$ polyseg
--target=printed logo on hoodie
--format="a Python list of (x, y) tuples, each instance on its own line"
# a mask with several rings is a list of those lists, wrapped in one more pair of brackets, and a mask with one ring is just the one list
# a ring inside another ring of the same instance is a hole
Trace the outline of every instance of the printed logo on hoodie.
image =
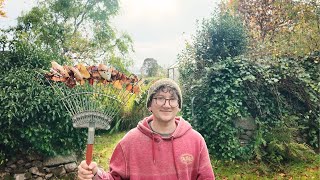
[(187, 165), (192, 164), (192, 163), (194, 159), (194, 157), (190, 154), (183, 154), (180, 156), (180, 160), (182, 163)]

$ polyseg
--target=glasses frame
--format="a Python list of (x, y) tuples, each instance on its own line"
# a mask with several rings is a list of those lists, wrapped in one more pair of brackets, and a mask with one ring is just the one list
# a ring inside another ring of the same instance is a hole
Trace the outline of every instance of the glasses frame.
[[(155, 101), (157, 105), (161, 106), (165, 105), (168, 100), (170, 106), (173, 108), (180, 106), (179, 105), (179, 100), (177, 99), (166, 98), (160, 97), (153, 97), (155, 98), (151, 98), (157, 100)], [(177, 105), (176, 106), (172, 106), (171, 104), (171, 100), (176, 100), (177, 101)], [(164, 103), (162, 104), (158, 104), (158, 99), (161, 99), (159, 98), (164, 99)]]

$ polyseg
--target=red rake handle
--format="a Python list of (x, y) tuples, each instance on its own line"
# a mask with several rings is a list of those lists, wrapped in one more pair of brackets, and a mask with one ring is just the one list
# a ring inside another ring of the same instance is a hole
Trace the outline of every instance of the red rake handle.
[(86, 161), (87, 165), (90, 165), (91, 161), (92, 161), (93, 151), (94, 138), (95, 126), (95, 122), (89, 122), (88, 133), (87, 149), (86, 152)]
[(87, 144), (86, 157), (86, 161), (87, 165), (91, 165), (90, 164), (92, 160), (93, 150), (93, 144)]

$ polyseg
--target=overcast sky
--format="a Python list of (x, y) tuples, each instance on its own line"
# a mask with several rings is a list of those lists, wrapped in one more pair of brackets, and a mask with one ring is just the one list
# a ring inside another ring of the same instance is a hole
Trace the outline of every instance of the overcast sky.
[[(155, 58), (161, 66), (167, 67), (175, 63), (177, 59), (177, 55), (184, 47), (184, 43), (186, 40), (190, 41), (191, 35), (194, 35), (197, 27), (196, 21), (204, 18), (208, 18), (217, 6), (220, 0), (120, 0), (120, 11), (118, 16), (112, 21), (118, 31), (128, 33), (132, 38), (134, 43), (133, 45), (135, 52), (130, 55), (134, 61), (134, 69), (138, 69), (142, 65), (144, 58)], [(0, 27), (11, 25), (15, 25), (15, 19), (20, 15), (22, 11), (29, 11), (35, 4), (36, 0), (5, 0), (4, 10), (7, 14), (7, 18), (0, 18)]]

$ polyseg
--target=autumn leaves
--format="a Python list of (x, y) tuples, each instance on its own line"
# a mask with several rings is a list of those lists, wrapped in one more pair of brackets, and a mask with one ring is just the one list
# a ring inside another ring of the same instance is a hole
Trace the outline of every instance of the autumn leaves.
[(120, 72), (113, 67), (109, 67), (103, 64), (99, 64), (98, 66), (92, 65), (94, 66), (86, 66), (80, 63), (74, 66), (68, 66), (66, 65), (62, 66), (53, 60), (51, 63), (52, 66), (49, 72), (45, 74), (45, 77), (50, 80), (57, 82), (64, 82), (67, 87), (72, 88), (78, 85), (82, 85), (87, 82), (91, 85), (102, 84), (106, 85), (108, 84), (112, 84), (114, 88), (119, 89), (124, 89), (132, 93), (138, 94), (141, 90), (140, 86), (142, 82), (136, 75), (132, 74), (130, 76), (126, 76), (125, 74)]

